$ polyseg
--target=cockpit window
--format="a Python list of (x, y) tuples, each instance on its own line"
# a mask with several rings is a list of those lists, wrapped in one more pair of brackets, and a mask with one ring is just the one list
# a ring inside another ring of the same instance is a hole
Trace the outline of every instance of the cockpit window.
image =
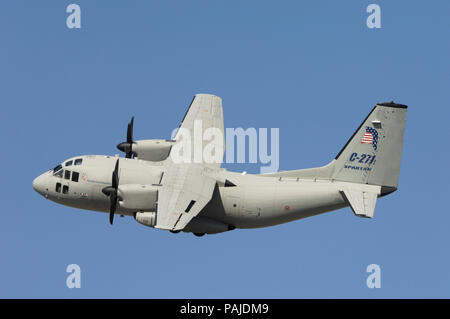
[(65, 170), (64, 177), (66, 179), (70, 179), (71, 175), (71, 171), (67, 170)]
[(76, 159), (74, 163), (74, 165), (81, 165), (82, 163), (82, 159)]
[(62, 177), (63, 172), (62, 165), (57, 165), (53, 170), (53, 175), (58, 177)]
[(78, 182), (79, 178), (79, 173), (77, 172), (72, 172), (72, 181), (77, 182)]
[(68, 160), (65, 164), (65, 166), (71, 166), (73, 162), (71, 159), (69, 162)]

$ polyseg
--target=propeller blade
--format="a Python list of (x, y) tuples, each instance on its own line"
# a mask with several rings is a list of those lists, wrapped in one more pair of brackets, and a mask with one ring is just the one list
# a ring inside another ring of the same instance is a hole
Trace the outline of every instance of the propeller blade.
[(111, 225), (113, 224), (114, 214), (116, 209), (117, 197), (116, 193), (112, 193), (110, 197), (110, 213), (109, 220)]
[(132, 158), (133, 156), (132, 148), (133, 140), (133, 133), (134, 119), (134, 115), (128, 125), (127, 132), (127, 137), (126, 142), (123, 142), (117, 145), (117, 148), (121, 151), (125, 153), (126, 153), (126, 158)]
[(115, 210), (116, 212), (117, 203), (118, 195), (117, 197), (118, 191), (118, 187), (119, 179), (118, 175), (119, 165), (119, 159), (117, 159), (114, 170), (112, 174), (112, 185), (110, 186), (104, 187), (102, 190), (103, 193), (110, 198), (110, 211), (109, 220), (111, 225), (113, 224), (114, 216)]
[(128, 123), (127, 136), (127, 143), (133, 144), (133, 132), (134, 120), (134, 116), (132, 116), (132, 118), (129, 124)]
[(115, 168), (112, 174), (112, 186), (115, 190), (117, 195), (117, 190), (119, 181), (118, 174), (119, 163), (119, 159), (117, 159), (115, 166)]

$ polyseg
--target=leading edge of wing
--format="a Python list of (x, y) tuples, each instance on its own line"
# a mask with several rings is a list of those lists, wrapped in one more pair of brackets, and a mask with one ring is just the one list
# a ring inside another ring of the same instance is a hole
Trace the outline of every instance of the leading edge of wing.
[(175, 143), (172, 147), (169, 156), (172, 161), (196, 163), (204, 164), (211, 167), (220, 167), (225, 149), (225, 141), (222, 99), (214, 95), (206, 94), (196, 94), (183, 120), (174, 137)]

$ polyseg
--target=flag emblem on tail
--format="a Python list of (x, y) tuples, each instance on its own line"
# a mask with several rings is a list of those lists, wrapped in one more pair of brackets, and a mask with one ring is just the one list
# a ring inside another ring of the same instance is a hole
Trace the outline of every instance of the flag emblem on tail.
[(367, 143), (372, 145), (375, 151), (377, 150), (378, 134), (377, 130), (373, 128), (369, 127), (366, 127), (366, 131), (363, 136), (362, 139), (361, 144)]

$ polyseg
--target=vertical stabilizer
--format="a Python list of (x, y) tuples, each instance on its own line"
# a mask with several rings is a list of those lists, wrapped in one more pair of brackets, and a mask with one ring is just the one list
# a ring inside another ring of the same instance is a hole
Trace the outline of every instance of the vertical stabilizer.
[(406, 116), (407, 106), (390, 102), (392, 103), (378, 103), (356, 131), (331, 164), (333, 166), (331, 170), (331, 178), (335, 180), (383, 186), (397, 189), (400, 167), (404, 132)]

